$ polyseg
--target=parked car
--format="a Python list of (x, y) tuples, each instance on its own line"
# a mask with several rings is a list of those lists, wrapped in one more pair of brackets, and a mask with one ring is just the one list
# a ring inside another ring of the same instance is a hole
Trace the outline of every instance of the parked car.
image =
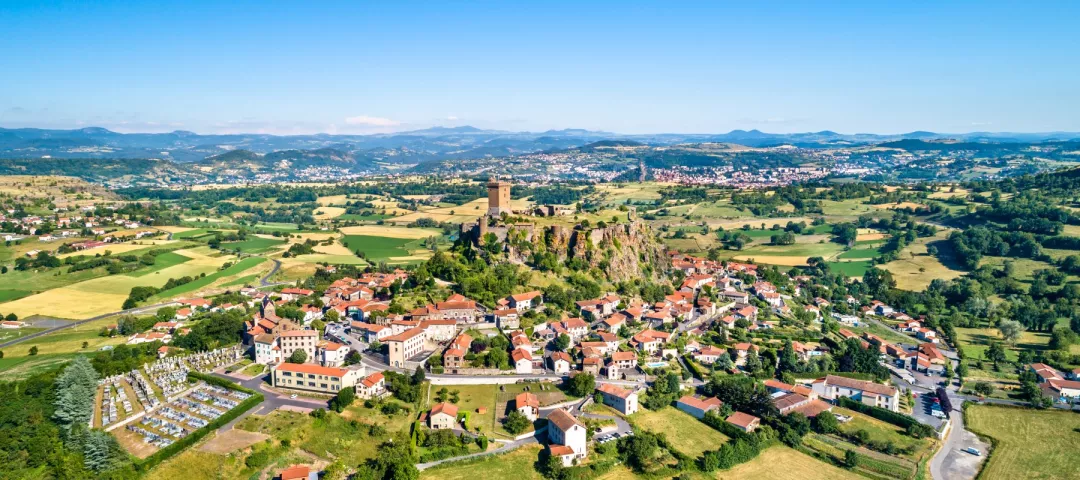
[(981, 452), (975, 448), (969, 447), (962, 450), (965, 452), (976, 456), (981, 456)]

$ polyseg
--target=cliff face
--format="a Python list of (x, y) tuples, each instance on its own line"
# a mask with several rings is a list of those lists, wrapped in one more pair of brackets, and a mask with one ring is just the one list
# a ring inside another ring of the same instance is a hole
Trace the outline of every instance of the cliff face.
[(658, 273), (665, 272), (670, 266), (670, 259), (664, 254), (664, 250), (655, 233), (647, 224), (635, 221), (630, 223), (611, 225), (603, 228), (581, 229), (573, 229), (557, 226), (549, 227), (540, 235), (533, 236), (535, 243), (545, 243), (544, 248), (557, 256), (560, 262), (577, 259), (586, 263), (590, 268), (597, 267), (607, 273), (608, 279), (615, 282), (645, 277), (647, 266), (653, 278)]

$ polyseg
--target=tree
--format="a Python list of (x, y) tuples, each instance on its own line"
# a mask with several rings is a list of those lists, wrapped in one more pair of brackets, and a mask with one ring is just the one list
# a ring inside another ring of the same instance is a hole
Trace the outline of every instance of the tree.
[(88, 343), (87, 341), (83, 341), (82, 344), (81, 348), (84, 349), (88, 348)]
[(846, 467), (853, 469), (857, 467), (859, 463), (860, 457), (858, 453), (853, 450), (845, 450), (845, 458), (844, 462)]
[(292, 353), (288, 359), (288, 363), (301, 364), (305, 363), (308, 358), (306, 351), (302, 349), (297, 349)]
[(839, 424), (834, 415), (830, 412), (825, 411), (819, 414), (812, 419), (812, 428), (819, 433), (824, 434), (834, 433), (839, 431)]
[(93, 404), (99, 375), (85, 356), (79, 356), (67, 366), (56, 380), (56, 393), (53, 418), (61, 428), (65, 434), (69, 433), (77, 426), (84, 426), (88, 425), (93, 415)]
[(991, 383), (984, 381), (979, 381), (973, 386), (973, 390), (978, 394), (982, 396), (989, 396), (993, 393), (994, 389), (993, 385)]
[(554, 346), (558, 351), (565, 351), (569, 348), (571, 341), (570, 337), (566, 333), (561, 334), (555, 339)]
[(362, 357), (360, 353), (354, 350), (345, 356), (345, 361), (346, 365), (354, 365), (360, 363), (362, 359)]
[(519, 434), (525, 431), (531, 423), (526, 416), (517, 410), (512, 410), (504, 420), (504, 428), (513, 435)]
[(331, 402), (330, 407), (334, 410), (339, 413), (352, 404), (356, 397), (354, 387), (347, 387), (340, 390), (335, 398)]
[(992, 341), (987, 349), (984, 353), (986, 359), (992, 362), (996, 365), (1007, 360), (1005, 349), (1001, 342), (994, 342)]
[(585, 397), (592, 393), (596, 389), (594, 375), (589, 373), (580, 373), (570, 378), (568, 389), (571, 394), (578, 397)]
[(744, 367), (747, 372), (754, 373), (758, 372), (762, 368), (762, 364), (759, 356), (756, 350), (751, 347), (746, 357), (746, 361)]
[(311, 322), (311, 327), (322, 335), (324, 331), (327, 324), (321, 320), (316, 319)]
[(10, 321), (13, 322), (18, 321), (18, 316), (14, 313), (9, 313), (5, 318), (6, 321)]
[(425, 373), (421, 366), (417, 366), (412, 376), (412, 383), (415, 385), (419, 385), (423, 383), (426, 378)]
[(28, 352), (30, 356), (36, 356), (38, 353), (38, 347), (36, 346), (32, 346), (29, 350), (29, 352)]
[(1008, 344), (1014, 344), (1020, 337), (1024, 329), (1023, 325), (1019, 322), (1014, 320), (1003, 320), (999, 323), (998, 328), (1004, 340)]
[(604, 398), (601, 392), (598, 391), (594, 393), (593, 398), (594, 403), (599, 404), (603, 404), (604, 402)]
[(632, 436), (622, 438), (618, 441), (617, 446), (620, 455), (626, 464), (636, 471), (642, 472), (648, 469), (657, 451), (659, 443), (654, 433), (646, 431), (641, 431)]
[(714, 369), (725, 371), (729, 371), (735, 366), (728, 352), (724, 350), (713, 365)]

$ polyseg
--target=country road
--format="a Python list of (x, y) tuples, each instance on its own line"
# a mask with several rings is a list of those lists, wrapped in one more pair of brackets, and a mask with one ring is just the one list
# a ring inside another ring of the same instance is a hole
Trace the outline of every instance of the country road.
[(276, 259), (271, 259), (274, 265), (270, 272), (260, 279), (260, 285), (263, 287), (277, 285), (268, 281), (273, 275), (277, 273), (281, 266), (280, 260)]
[(115, 316), (144, 313), (149, 311), (153, 311), (168, 306), (177, 305), (177, 302), (166, 302), (153, 305), (138, 307), (130, 309), (113, 312), (86, 319), (75, 321), (71, 323), (39, 332), (7, 342), (0, 344), (0, 348), (4, 348), (13, 345), (35, 338), (62, 330), (78, 326), (87, 323)]

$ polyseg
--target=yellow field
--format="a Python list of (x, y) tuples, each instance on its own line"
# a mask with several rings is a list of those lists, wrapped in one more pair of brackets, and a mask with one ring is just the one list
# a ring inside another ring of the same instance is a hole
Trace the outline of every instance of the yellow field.
[(156, 229), (171, 233), (179, 233), (196, 229), (191, 227), (173, 226), (161, 226), (159, 227), (155, 227)]
[[(117, 200), (118, 196), (111, 191), (104, 188), (73, 177), (57, 176), (36, 176), (13, 175), (9, 176), (0, 176), (0, 194), (9, 195), (15, 197), (38, 198), (48, 198), (56, 205), (62, 207), (69, 207), (93, 204), (99, 204), (103, 201)], [(81, 195), (83, 199), (77, 199)]]
[(421, 228), (410, 228), (380, 225), (360, 225), (362, 226), (343, 227), (338, 230), (346, 235), (357, 235), (378, 236), (391, 238), (410, 239), (422, 239), (434, 236), (441, 236), (442, 232), (438, 230)]
[(804, 480), (808, 479), (827, 480), (862, 480), (862, 476), (823, 462), (785, 446), (774, 446), (761, 453), (758, 457), (751, 461), (737, 466), (729, 470), (718, 472), (716, 476), (717, 480), (728, 479), (743, 479), (750, 478), (778, 480)]
[(805, 266), (810, 256), (793, 256), (771, 255), (752, 255), (736, 255), (731, 258), (737, 261), (747, 261), (752, 260), (758, 263), (783, 266)]
[(82, 319), (120, 310), (131, 289), (136, 286), (150, 286), (161, 287), (171, 278), (214, 273), (224, 262), (232, 260), (232, 257), (210, 257), (195, 250), (178, 250), (174, 252), (192, 259), (187, 262), (163, 269), (143, 276), (115, 275), (97, 278), (36, 294), (3, 304), (3, 311), (14, 313), (21, 317), (37, 314), (69, 319)]
[(335, 218), (342, 215), (346, 212), (346, 209), (342, 207), (337, 207), (319, 206), (315, 211), (314, 218), (317, 220), (325, 220)]
[[(488, 198), (480, 198), (461, 205), (448, 207), (422, 207), (418, 212), (411, 212), (402, 216), (387, 220), (394, 223), (402, 224), (411, 222), (421, 218), (429, 218), (441, 222), (461, 223), (474, 220), (478, 217), (486, 213), (488, 206)], [(510, 201), (513, 209), (523, 210), (529, 208), (531, 202), (521, 199)]]
[(336, 195), (332, 196), (325, 196), (317, 198), (317, 204), (321, 206), (325, 206), (336, 205), (344, 204), (348, 199), (346, 195)]
[(314, 251), (320, 253), (330, 255), (337, 255), (350, 256), (354, 254), (345, 246), (336, 242), (330, 246), (325, 245), (321, 245), (314, 247)]
[(948, 231), (940, 231), (935, 237), (928, 237), (920, 238), (903, 249), (899, 259), (885, 264), (878, 267), (891, 272), (898, 288), (913, 291), (922, 291), (935, 279), (950, 280), (961, 276), (966, 272), (951, 269), (940, 262), (936, 257), (927, 255), (927, 243), (947, 237)]

